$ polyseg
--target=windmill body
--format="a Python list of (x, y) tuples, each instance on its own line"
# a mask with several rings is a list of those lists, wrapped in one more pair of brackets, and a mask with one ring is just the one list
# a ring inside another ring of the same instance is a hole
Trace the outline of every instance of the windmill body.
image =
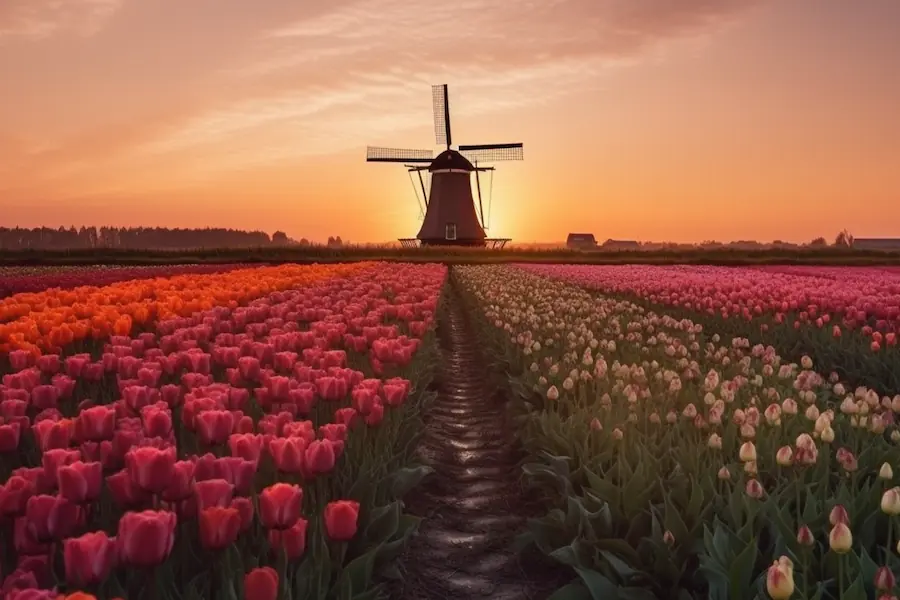
[[(416, 238), (399, 240), (405, 245), (454, 245), (502, 247), (508, 240), (487, 237), (479, 173), (493, 173), (494, 168), (478, 165), (503, 160), (522, 160), (522, 143), (459, 146), (455, 149), (451, 148), (451, 136), (447, 85), (433, 86), (435, 127), (437, 143), (446, 148), (432, 159), (432, 151), (373, 147), (368, 148), (366, 161), (403, 163), (411, 175), (417, 174), (425, 205), (423, 222)], [(426, 192), (422, 171), (427, 171), (431, 176), (430, 189)], [(472, 188), (472, 176), (474, 172), (477, 191), (478, 208)]]

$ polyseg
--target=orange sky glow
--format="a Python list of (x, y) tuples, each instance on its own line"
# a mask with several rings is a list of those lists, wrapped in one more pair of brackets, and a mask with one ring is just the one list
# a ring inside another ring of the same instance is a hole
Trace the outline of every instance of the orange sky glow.
[(430, 84), (449, 83), (454, 143), (524, 142), (524, 162), (496, 164), (488, 235), (524, 241), (557, 241), (571, 231), (591, 231), (599, 238), (683, 241), (751, 239), (805, 241), (846, 228), (858, 237), (900, 237), (900, 3), (896, 0), (463, 0), (447, 3), (388, 0), (64, 0), (1, 0), (0, 5), (0, 226), (85, 225), (260, 228), (321, 241), (330, 234), (362, 243), (414, 236), (420, 224), (419, 207), (406, 173), (400, 166), (365, 163), (365, 145), (434, 148)]

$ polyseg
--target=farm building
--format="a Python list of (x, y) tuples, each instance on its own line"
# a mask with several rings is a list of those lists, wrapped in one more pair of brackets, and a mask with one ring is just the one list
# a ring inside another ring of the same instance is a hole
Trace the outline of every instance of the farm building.
[(639, 242), (631, 240), (617, 240), (609, 239), (601, 245), (602, 249), (609, 250), (639, 250), (641, 246)]
[(567, 238), (566, 247), (574, 249), (594, 248), (598, 245), (595, 236), (591, 233), (570, 233)]
[(852, 243), (853, 249), (866, 250), (895, 251), (900, 251), (900, 238), (855, 238)]

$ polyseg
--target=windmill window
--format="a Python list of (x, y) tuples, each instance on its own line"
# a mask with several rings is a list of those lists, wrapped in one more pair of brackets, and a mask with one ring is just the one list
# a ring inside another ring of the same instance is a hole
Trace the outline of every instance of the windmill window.
[(457, 240), (457, 231), (455, 223), (448, 223), (445, 228), (445, 240)]

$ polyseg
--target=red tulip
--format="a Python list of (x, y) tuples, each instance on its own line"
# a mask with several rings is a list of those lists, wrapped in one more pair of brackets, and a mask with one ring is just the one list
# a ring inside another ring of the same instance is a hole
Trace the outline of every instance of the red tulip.
[(338, 424), (341, 424), (347, 427), (353, 427), (359, 419), (357, 412), (351, 406), (346, 408), (342, 408), (335, 411), (334, 422)]
[(27, 503), (25, 517), (28, 530), (35, 541), (46, 542), (63, 539), (70, 536), (81, 523), (82, 511), (78, 505), (61, 497), (45, 495), (38, 495), (30, 497)]
[(15, 422), (11, 423), (4, 423), (4, 419), (0, 418), (0, 453), (7, 453), (14, 452), (18, 447), (20, 441), (21, 427), (20, 423)]
[(244, 580), (244, 596), (245, 600), (277, 600), (278, 596), (279, 578), (277, 573), (272, 567), (260, 567), (253, 570), (246, 574)]
[(12, 475), (0, 488), (0, 516), (13, 517), (24, 514), (28, 500), (35, 494), (35, 486), (31, 481), (24, 477), (19, 475)]
[(197, 502), (197, 510), (202, 512), (204, 509), (215, 506), (220, 507), (225, 507), (230, 506), (233, 495), (234, 486), (224, 479), (209, 479), (211, 480), (199, 481), (194, 484), (195, 497)]
[(268, 529), (286, 529), (292, 526), (300, 517), (302, 508), (303, 490), (298, 486), (285, 483), (277, 483), (264, 489), (259, 496), (259, 514), (262, 525)]
[(376, 394), (372, 389), (364, 387), (359, 387), (351, 391), (351, 405), (357, 412), (363, 415), (367, 415), (372, 410), (377, 398)]
[(235, 494), (247, 496), (252, 492), (254, 481), (256, 474), (257, 463), (253, 461), (249, 461), (238, 457), (223, 457), (216, 459), (215, 465), (216, 471), (219, 477), (233, 484), (235, 489)]
[(165, 561), (171, 551), (174, 544), (174, 537), (177, 520), (176, 516), (173, 512), (148, 510), (140, 512), (129, 512), (122, 516), (119, 522), (117, 542), (120, 557), (124, 564), (135, 567), (148, 567), (158, 565)]
[(245, 433), (237, 433), (229, 436), (228, 443), (230, 450), (232, 456), (244, 458), (246, 460), (257, 462), (261, 456), (263, 439), (261, 435)]
[(406, 384), (399, 382), (404, 380), (392, 380), (394, 383), (387, 383), (383, 386), (385, 399), (385, 403), (390, 406), (399, 406), (403, 404), (407, 398), (409, 386), (407, 381)]
[(110, 538), (104, 531), (100, 531), (85, 534), (77, 538), (71, 538), (64, 541), (63, 551), (66, 579), (70, 583), (80, 586), (90, 585), (100, 583), (106, 579), (115, 565), (117, 550), (115, 538)]
[(182, 501), (192, 496), (194, 489), (194, 479), (196, 464), (192, 461), (186, 460), (184, 461), (177, 461), (174, 465), (173, 476), (168, 487), (163, 491), (162, 495), (163, 499), (172, 502)]
[(48, 482), (53, 486), (57, 485), (58, 481), (58, 472), (61, 466), (72, 464), (81, 460), (81, 453), (77, 450), (60, 449), (59, 448), (46, 451), (41, 458), (44, 473)]
[(142, 408), (141, 412), (144, 434), (148, 437), (153, 437), (168, 438), (172, 430), (173, 425), (171, 412), (167, 408), (163, 409), (158, 405), (153, 405)]
[(356, 534), (360, 506), (358, 502), (347, 500), (338, 500), (327, 504), (324, 513), (325, 527), (329, 538), (336, 541), (350, 541)]
[(305, 552), (308, 521), (300, 517), (294, 525), (287, 529), (282, 530), (272, 529), (268, 531), (268, 539), (271, 549), (282, 548), (289, 560), (295, 560), (301, 558)]
[(334, 468), (336, 460), (335, 448), (330, 440), (314, 440), (307, 446), (304, 459), (309, 473), (313, 475), (330, 473)]
[(231, 507), (239, 511), (241, 522), (241, 531), (246, 531), (252, 524), (255, 511), (253, 503), (249, 498), (243, 497), (237, 497), (232, 500)]
[(98, 462), (85, 462), (77, 461), (69, 465), (60, 466), (57, 472), (59, 491), (61, 496), (75, 503), (82, 504), (94, 501), (100, 497), (103, 479), (102, 464)]
[(136, 484), (127, 470), (124, 469), (106, 477), (106, 484), (110, 491), (116, 505), (124, 508), (135, 507), (140, 505), (148, 499), (149, 493), (141, 488)]
[(132, 479), (141, 489), (155, 494), (163, 492), (170, 484), (174, 476), (174, 467), (176, 460), (176, 452), (174, 446), (161, 449), (149, 446), (130, 449), (126, 456), (126, 462), (129, 473)]
[(115, 409), (109, 406), (95, 406), (81, 411), (75, 419), (75, 432), (78, 439), (85, 441), (97, 441), (110, 440), (113, 438), (116, 421), (116, 414)]
[(73, 431), (72, 422), (64, 419), (57, 421), (46, 419), (34, 423), (32, 429), (38, 442), (40, 448), (44, 453), (48, 450), (57, 448), (64, 449), (69, 447)]
[(226, 443), (232, 432), (235, 420), (234, 415), (230, 411), (218, 410), (207, 410), (196, 415), (194, 422), (197, 432), (202, 442), (207, 445), (216, 445)]
[(236, 540), (241, 528), (241, 516), (238, 509), (230, 507), (212, 506), (200, 510), (199, 517), (199, 527), (201, 544), (204, 548), (212, 550), (221, 550), (232, 544)]
[(374, 404), (369, 414), (364, 417), (366, 424), (371, 427), (375, 427), (381, 423), (384, 417), (384, 405), (379, 402)]
[(289, 437), (285, 438), (274, 438), (269, 443), (269, 451), (278, 470), (287, 473), (299, 474), (304, 472), (304, 454), (308, 443), (306, 439), (302, 437)]

